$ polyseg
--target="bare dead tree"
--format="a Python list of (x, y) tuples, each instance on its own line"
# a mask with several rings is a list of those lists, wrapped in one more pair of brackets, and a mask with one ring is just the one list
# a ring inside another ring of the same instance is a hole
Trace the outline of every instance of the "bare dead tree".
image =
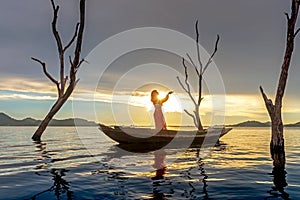
[(198, 78), (198, 93), (195, 97), (192, 93), (190, 84), (188, 80), (188, 68), (186, 62), (187, 62), (185, 58), (182, 58), (182, 64), (184, 68), (185, 76), (184, 84), (178, 76), (177, 75), (177, 79), (180, 85), (185, 92), (186, 92), (193, 103), (195, 108), (193, 112), (194, 113), (189, 112), (188, 110), (184, 109), (185, 113), (192, 118), (195, 126), (198, 130), (203, 130), (203, 126), (201, 122), (200, 113), (200, 106), (202, 99), (203, 101), (202, 92), (202, 88), (203, 76), (205, 72), (213, 60), (213, 58), (215, 55), (218, 49), (218, 45), (220, 37), (217, 34), (217, 38), (215, 44), (214, 50), (205, 64), (202, 63), (200, 51), (199, 41), (198, 20), (197, 20), (195, 24), (196, 38), (197, 63), (199, 65), (196, 65), (192, 58), (188, 53), (186, 54), (189, 60), (189, 61), (194, 68), (195, 71)]
[(282, 66), (276, 94), (275, 99), (275, 104), (273, 104), (272, 100), (268, 98), (263, 89), (260, 85), (260, 90), (266, 106), (269, 115), (271, 119), (272, 125), (272, 136), (270, 144), (270, 149), (273, 161), (274, 161), (274, 166), (282, 167), (282, 164), (284, 167), (285, 161), (284, 146), (283, 125), (281, 111), (282, 105), (282, 101), (287, 81), (288, 73), (289, 68), (294, 48), (294, 40), (300, 30), (299, 27), (295, 32), (295, 27), (297, 20), (299, 8), (299, 0), (292, 0), (291, 12), (291, 16), (287, 13), (285, 13), (287, 20), (287, 33), (286, 46), (284, 58)]
[[(33, 60), (41, 64), (44, 73), (49, 80), (56, 86), (58, 94), (56, 101), (48, 113), (45, 117), (32, 137), (32, 139), (36, 141), (40, 141), (42, 135), (49, 123), (53, 117), (60, 109), (71, 95), (79, 79), (76, 78), (77, 72), (80, 66), (84, 61), (84, 59), (81, 59), (81, 51), (85, 21), (85, 0), (80, 0), (80, 17), (79, 21), (76, 25), (74, 34), (68, 43), (64, 46), (60, 35), (57, 29), (57, 23), (59, 8), (59, 6), (55, 5), (54, 0), (51, 0), (53, 11), (52, 32), (54, 36), (56, 42), (59, 58), (59, 62), (60, 76), (59, 80), (54, 78), (51, 74), (47, 71), (46, 64), (40, 60), (32, 57), (32, 61)], [(69, 77), (65, 75), (65, 52), (75, 43), (74, 53), (74, 57), (69, 56)]]

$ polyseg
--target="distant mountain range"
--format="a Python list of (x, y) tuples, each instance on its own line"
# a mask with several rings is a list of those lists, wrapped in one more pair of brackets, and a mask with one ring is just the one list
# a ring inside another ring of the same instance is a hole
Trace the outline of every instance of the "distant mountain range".
[[(38, 126), (41, 122), (41, 120), (37, 120), (29, 117), (21, 120), (18, 120), (11, 117), (4, 113), (0, 113), (0, 126)], [(79, 118), (71, 118), (67, 119), (63, 119), (61, 120), (54, 119), (50, 122), (49, 126), (75, 126), (75, 122), (76, 122), (76, 126), (97, 126), (99, 125), (95, 122)], [(236, 124), (230, 125), (227, 126), (234, 127), (271, 127), (271, 122), (248, 121), (247, 121), (239, 123)], [(296, 122), (298, 123), (283, 125), (286, 127), (300, 127), (300, 122)]]
[[(267, 122), (251, 121), (244, 121), (246, 122), (237, 123), (239, 124), (230, 125), (228, 126), (235, 127), (269, 127), (271, 126), (271, 122)], [(296, 122), (298, 123), (290, 124), (286, 124), (283, 126), (288, 127), (300, 127), (300, 122)]]
[[(4, 113), (0, 113), (0, 126), (38, 126), (41, 122), (41, 120), (37, 120), (32, 118), (27, 118), (20, 120), (15, 119), (11, 117)], [(76, 122), (76, 126), (98, 126), (98, 124), (94, 122), (83, 119), (77, 118), (69, 118), (71, 119), (66, 119), (60, 120), (54, 119), (50, 122), (49, 126), (75, 126), (75, 122)]]

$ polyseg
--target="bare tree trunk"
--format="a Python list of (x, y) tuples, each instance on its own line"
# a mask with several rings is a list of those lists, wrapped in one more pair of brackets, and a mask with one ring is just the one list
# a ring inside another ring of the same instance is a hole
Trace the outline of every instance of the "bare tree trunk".
[(52, 119), (53, 119), (54, 116), (61, 108), (68, 99), (71, 94), (72, 94), (74, 87), (73, 85), (72, 89), (70, 88), (68, 92), (57, 100), (48, 113), (44, 119), (41, 123), (36, 131), (32, 137), (33, 140), (36, 141), (40, 141), (42, 135)]
[(203, 130), (203, 127), (201, 122), (200, 115), (199, 110), (200, 112), (199, 108), (200, 110), (199, 106), (196, 106), (195, 113), (196, 122), (196, 126), (198, 130)]
[(295, 32), (295, 25), (297, 21), (298, 14), (299, 8), (299, 0), (292, 0), (292, 7), (291, 18), (286, 12), (287, 22), (288, 20), (287, 35), (286, 46), (284, 60), (282, 65), (281, 72), (279, 80), (275, 100), (275, 104), (273, 104), (272, 100), (268, 98), (264, 92), (262, 87), (260, 85), (260, 90), (264, 100), (267, 109), (272, 122), (272, 136), (270, 144), (270, 150), (275, 167), (284, 167), (285, 163), (284, 141), (283, 132), (283, 125), (281, 111), (282, 105), (282, 101), (287, 81), (288, 73), (289, 68), (294, 48), (294, 40), (300, 29)]
[[(80, 59), (84, 28), (85, 20), (85, 0), (80, 0), (80, 20), (76, 26), (74, 35), (66, 46), (63, 46), (61, 38), (56, 28), (59, 8), (60, 7), (55, 5), (54, 0), (51, 0), (54, 15), (52, 23), (52, 31), (56, 41), (59, 56), (60, 68), (60, 82), (57, 80), (47, 71), (46, 64), (38, 59), (31, 58), (42, 65), (43, 71), (46, 76), (51, 82), (55, 84), (57, 89), (58, 95), (57, 100), (48, 113), (37, 129), (32, 137), (32, 139), (36, 141), (40, 141), (41, 137), (45, 130), (48, 125), (54, 116), (61, 108), (71, 95), (78, 81), (76, 77), (77, 72), (80, 66), (84, 61), (84, 59)], [(70, 67), (69, 73), (69, 77), (65, 75), (64, 68), (65, 70), (65, 53), (68, 49), (76, 40), (76, 44), (74, 52), (74, 58), (69, 57)], [(69, 84), (67, 84), (67, 81), (70, 77)]]
[(205, 65), (204, 66), (201, 60), (199, 41), (198, 20), (195, 24), (196, 38), (196, 47), (197, 55), (198, 67), (195, 63), (191, 57), (188, 53), (186, 54), (189, 59), (189, 61), (193, 66), (197, 75), (198, 79), (198, 98), (194, 97), (191, 92), (190, 85), (188, 81), (188, 72), (187, 68), (186, 61), (183, 57), (182, 62), (182, 64), (184, 68), (185, 72), (185, 82), (184, 80), (185, 86), (178, 76), (177, 79), (178, 81), (183, 90), (187, 93), (194, 105), (195, 109), (193, 112), (193, 114), (186, 110), (184, 110), (186, 114), (192, 118), (195, 126), (199, 131), (203, 130), (203, 126), (201, 122), (200, 113), (200, 105), (203, 99), (202, 94), (202, 86), (203, 76), (205, 72), (211, 63), (214, 56), (217, 51), (218, 47), (218, 43), (220, 38), (217, 34), (217, 39), (215, 43), (215, 47), (213, 52)]

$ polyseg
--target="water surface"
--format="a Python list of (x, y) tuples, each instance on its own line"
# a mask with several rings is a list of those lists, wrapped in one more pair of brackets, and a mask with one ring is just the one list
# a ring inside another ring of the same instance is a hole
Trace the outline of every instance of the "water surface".
[(286, 154), (286, 176), (276, 177), (272, 175), (273, 167), (269, 152), (270, 128), (236, 128), (220, 139), (220, 145), (215, 146), (209, 154), (203, 158), (199, 157), (199, 149), (194, 148), (188, 149), (169, 149), (164, 152), (152, 152), (140, 154), (123, 151), (112, 141), (105, 136), (95, 127), (84, 127), (85, 139), (91, 141), (88, 149), (84, 146), (75, 129), (71, 127), (49, 127), (44, 135), (42, 143), (33, 143), (30, 138), (36, 127), (0, 127), (0, 199), (300, 199), (300, 177), (299, 173), (300, 167), (300, 129), (290, 128), (285, 130)]

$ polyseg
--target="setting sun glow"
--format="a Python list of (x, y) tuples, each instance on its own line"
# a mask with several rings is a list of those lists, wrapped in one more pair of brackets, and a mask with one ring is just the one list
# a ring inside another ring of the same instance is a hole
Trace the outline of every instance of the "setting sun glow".
[[(163, 105), (163, 111), (166, 112), (182, 112), (182, 108), (181, 103), (179, 99), (175, 94), (170, 94), (169, 97), (168, 101), (166, 101)], [(152, 110), (154, 109), (153, 105), (151, 101), (149, 101), (150, 100), (150, 96), (148, 96), (147, 99), (149, 99), (147, 104), (147, 110)], [(167, 94), (167, 92), (159, 92), (159, 94), (158, 98), (161, 99), (165, 98), (165, 97)]]

